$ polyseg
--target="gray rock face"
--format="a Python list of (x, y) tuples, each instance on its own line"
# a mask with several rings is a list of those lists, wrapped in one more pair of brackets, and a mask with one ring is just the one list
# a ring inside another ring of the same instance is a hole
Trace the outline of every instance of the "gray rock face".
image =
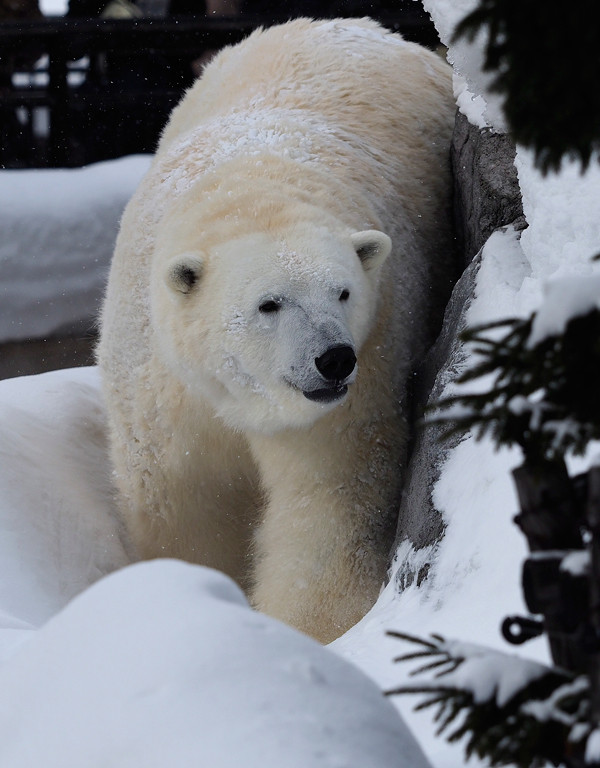
[[(444, 525), (441, 513), (435, 508), (432, 498), (432, 490), (439, 477), (440, 468), (448, 451), (459, 440), (444, 441), (440, 439), (444, 429), (438, 425), (420, 425), (416, 434), (400, 507), (396, 539), (393, 550), (394, 554), (402, 543), (407, 541), (417, 550), (430, 546), (439, 540), (443, 534)], [(459, 374), (465, 354), (459, 335), (465, 326), (465, 314), (472, 299), (477, 273), (481, 262), (479, 255), (471, 263), (455, 286), (447, 307), (441, 332), (417, 374), (415, 397), (418, 410), (422, 411), (425, 406), (439, 399), (447, 383)], [(421, 578), (424, 574), (409, 574), (403, 572), (402, 578), (410, 583), (413, 577)]]
[[(457, 114), (452, 150), (455, 187), (455, 206), (457, 233), (465, 271), (457, 283), (447, 307), (441, 332), (416, 377), (415, 399), (417, 413), (440, 398), (445, 387), (460, 371), (465, 355), (459, 335), (465, 326), (465, 316), (473, 297), (483, 246), (494, 230), (512, 223), (520, 230), (525, 226), (516, 170), (514, 164), (515, 148), (508, 136), (472, 127), (463, 115)], [(409, 464), (399, 514), (397, 533), (392, 555), (403, 559), (396, 573), (397, 587), (401, 589), (426, 577), (433, 549), (444, 533), (443, 515), (434, 506), (432, 494), (446, 455), (460, 440), (460, 435), (449, 441), (440, 441), (444, 427), (430, 425), (417, 431)]]
[(454, 179), (454, 203), (456, 230), (459, 248), (463, 255), (465, 266), (478, 253), (494, 230), (511, 223), (523, 216), (523, 212), (517, 174), (514, 164), (515, 146), (506, 134), (496, 133), (489, 129), (480, 129), (470, 124), (464, 115), (457, 113), (451, 151), (451, 157)]

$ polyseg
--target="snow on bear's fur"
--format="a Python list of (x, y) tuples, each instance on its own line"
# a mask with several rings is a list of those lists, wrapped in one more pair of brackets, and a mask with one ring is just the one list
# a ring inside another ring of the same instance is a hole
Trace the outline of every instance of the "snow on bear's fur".
[(255, 606), (326, 642), (332, 640), (363, 616), (376, 599), (386, 573), (406, 452), (406, 383), (432, 337), (432, 317), (439, 315), (452, 273), (449, 146), (454, 111), (448, 68), (436, 55), (364, 19), (314, 22), (303, 19), (252, 34), (247, 40), (220, 53), (174, 111), (151, 168), (124, 213), (102, 315), (99, 360), (110, 424), (112, 458), (121, 511), (138, 558), (172, 556), (212, 566), (232, 575), (249, 593)]

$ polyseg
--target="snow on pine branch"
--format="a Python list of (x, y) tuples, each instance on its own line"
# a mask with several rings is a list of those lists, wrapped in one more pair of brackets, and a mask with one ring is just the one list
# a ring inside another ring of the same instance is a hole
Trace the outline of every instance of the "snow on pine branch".
[(423, 696), (416, 709), (438, 708), (434, 718), (438, 725), (438, 734), (446, 732), (448, 741), (456, 742), (464, 739), (467, 759), (473, 754), (495, 766), (514, 764), (522, 768), (528, 768), (548, 762), (560, 766), (567, 753), (583, 753), (592, 732), (587, 721), (589, 714), (589, 685), (586, 677), (575, 676), (565, 671), (465, 642), (448, 640), (436, 635), (427, 640), (398, 632), (387, 632), (391, 636), (417, 646), (417, 650), (400, 655), (395, 661), (422, 661), (421, 665), (410, 673), (422, 677), (419, 683), (403, 686), (387, 691), (387, 695), (410, 694)]

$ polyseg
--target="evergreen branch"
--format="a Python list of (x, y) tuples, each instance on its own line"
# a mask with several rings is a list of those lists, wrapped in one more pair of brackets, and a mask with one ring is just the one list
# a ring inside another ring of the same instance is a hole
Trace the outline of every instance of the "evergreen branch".
[(440, 641), (444, 641), (442, 637), (438, 635), (431, 635), (432, 640), (428, 641), (422, 638), (412, 635), (393, 630), (388, 630), (385, 635), (423, 646), (430, 649), (434, 649), (438, 648)]
[(393, 659), (394, 662), (399, 662), (415, 660), (421, 658), (428, 657), (433, 653), (428, 650), (422, 650), (424, 651), (419, 651), (402, 655)]
[[(586, 678), (577, 678), (562, 670), (537, 665), (474, 646), (447, 642), (439, 638), (430, 650), (432, 656), (444, 655), (453, 668), (417, 685), (406, 685), (387, 691), (386, 695), (416, 694), (425, 697), (415, 706), (417, 710), (438, 707), (434, 717), (437, 732), (452, 742), (464, 741), (466, 758), (473, 754), (495, 766), (514, 764), (522, 768), (528, 768), (548, 762), (557, 766), (563, 763), (567, 754), (583, 753), (589, 730), (589, 684)], [(522, 685), (502, 694), (501, 675), (498, 668), (503, 658), (511, 665), (510, 680), (515, 678), (514, 664), (523, 664)], [(481, 687), (481, 673), (489, 655), (489, 668), (495, 676)], [(459, 678), (452, 675), (460, 666), (462, 670)], [(452, 729), (460, 714), (463, 720)], [(424, 644), (416, 637), (408, 641)]]
[(461, 661), (451, 660), (446, 654), (445, 657), (421, 666), (411, 671), (411, 675), (416, 675), (424, 672), (431, 671), (435, 669), (439, 669), (443, 667), (448, 667), (440, 671), (437, 676), (438, 676), (452, 672), (460, 665)]
[[(600, 438), (600, 399), (596, 397), (600, 384), (600, 311), (593, 310), (587, 314), (572, 318), (562, 336), (550, 336), (533, 345), (530, 341), (535, 314), (526, 320), (512, 319), (471, 328), (461, 335), (464, 342), (475, 345), (479, 358), (457, 379), (460, 384), (472, 382), (489, 375), (494, 375), (493, 386), (487, 391), (452, 395), (427, 408), (426, 423), (445, 426), (444, 440), (471, 429), (478, 440), (489, 434), (497, 445), (520, 445), (527, 460), (533, 463), (561, 458), (568, 452), (580, 455), (591, 440)], [(506, 333), (487, 344), (485, 334), (502, 328)]]

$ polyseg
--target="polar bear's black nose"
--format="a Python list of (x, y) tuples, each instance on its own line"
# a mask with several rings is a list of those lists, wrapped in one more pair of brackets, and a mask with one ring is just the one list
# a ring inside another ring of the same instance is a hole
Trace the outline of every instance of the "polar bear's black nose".
[(342, 381), (351, 374), (354, 369), (356, 362), (356, 357), (352, 347), (345, 345), (339, 345), (329, 349), (322, 355), (315, 359), (315, 364), (318, 370), (327, 380), (334, 381)]

